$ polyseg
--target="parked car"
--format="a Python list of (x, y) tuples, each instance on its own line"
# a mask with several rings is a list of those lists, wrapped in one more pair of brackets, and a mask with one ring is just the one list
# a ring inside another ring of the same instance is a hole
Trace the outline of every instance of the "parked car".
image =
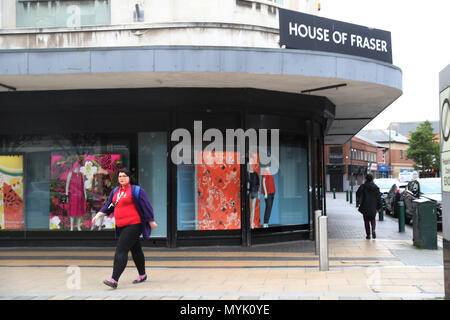
[(396, 208), (395, 204), (399, 201), (401, 200), (401, 196), (402, 192), (406, 189), (407, 185), (407, 183), (403, 183), (399, 182), (397, 183), (392, 185), (391, 189), (389, 191), (383, 199), (384, 203), (384, 206), (386, 214), (389, 214), (393, 216), (393, 217), (397, 217), (398, 215), (395, 208)]
[(418, 178), (420, 179), (413, 180), (409, 182), (406, 189), (402, 194), (402, 201), (404, 201), (405, 209), (405, 222), (410, 223), (416, 210), (417, 205), (413, 200), (420, 199), (426, 199), (436, 203), (436, 210), (438, 227), (442, 227), (442, 203), (441, 182), (441, 178)]
[(374, 179), (373, 181), (378, 187), (379, 188), (383, 198), (389, 193), (391, 189), (394, 184), (399, 184), (399, 182), (397, 179), (391, 178), (377, 178), (379, 179)]

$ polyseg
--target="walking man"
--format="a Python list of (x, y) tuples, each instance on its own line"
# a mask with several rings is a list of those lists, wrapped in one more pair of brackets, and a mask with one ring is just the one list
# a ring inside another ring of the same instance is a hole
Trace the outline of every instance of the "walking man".
[[(362, 213), (364, 219), (366, 234), (366, 239), (371, 239), (371, 233), (374, 240), (376, 236), (375, 228), (376, 230), (376, 215), (379, 211), (382, 205), (381, 194), (379, 189), (373, 181), (373, 177), (371, 174), (367, 174), (365, 183), (361, 185), (358, 189), (356, 193), (356, 200), (358, 207), (359, 205), (358, 211)], [(370, 232), (370, 227), (372, 227), (372, 232)]]

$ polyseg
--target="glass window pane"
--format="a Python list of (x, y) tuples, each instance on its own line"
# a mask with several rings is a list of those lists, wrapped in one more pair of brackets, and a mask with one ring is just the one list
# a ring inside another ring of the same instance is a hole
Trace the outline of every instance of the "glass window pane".
[(23, 200), (24, 196), (23, 191), (24, 191), (23, 178), (23, 155), (0, 155), (0, 229), (9, 230), (19, 230), (24, 228), (24, 211)]
[[(177, 166), (177, 186), (178, 190), (177, 203), (177, 224), (178, 230), (228, 230), (241, 228), (240, 171), (240, 165), (237, 164), (237, 153), (233, 152), (209, 151), (203, 151), (197, 155), (195, 164), (182, 164)], [(207, 159), (213, 159), (208, 162)], [(216, 162), (214, 159), (220, 159)]]
[(138, 134), (139, 170), (139, 183), (147, 194), (153, 209), (156, 223), (158, 224), (158, 228), (152, 230), (151, 237), (167, 237), (167, 149), (167, 132), (146, 132)]
[(307, 173), (307, 151), (300, 141), (285, 143), (281, 140), (279, 155), (279, 169), (277, 173), (270, 172), (269, 167), (261, 168), (261, 222), (261, 226), (268, 225), (267, 226), (308, 224)]
[(70, 135), (40, 136), (38, 135), (1, 137), (0, 152), (4, 155), (18, 153), (22, 154), (24, 159), (23, 182), (25, 187), (24, 208), (24, 228), (30, 230), (94, 230), (111, 229), (115, 227), (114, 216), (106, 217), (95, 227), (91, 222), (92, 216), (98, 212), (105, 202), (110, 192), (117, 184), (117, 170), (123, 166), (128, 166), (129, 161), (128, 140), (116, 140), (103, 138), (94, 134), (72, 134)]

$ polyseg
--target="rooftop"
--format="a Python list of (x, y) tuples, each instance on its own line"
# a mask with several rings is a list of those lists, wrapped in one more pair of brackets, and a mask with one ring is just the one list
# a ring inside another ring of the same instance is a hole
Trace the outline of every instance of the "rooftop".
[[(415, 122), (392, 122), (391, 124), (392, 126), (392, 130), (394, 130), (403, 135), (411, 135), (412, 132), (416, 131), (417, 127), (424, 122), (417, 121)], [(439, 134), (440, 130), (440, 128), (439, 121), (429, 121), (431, 124), (433, 129), (433, 133), (435, 134)]]
[(392, 142), (408, 144), (409, 143), (408, 138), (401, 134), (397, 131), (393, 130), (390, 131), (385, 129), (374, 129), (370, 130), (361, 130), (358, 134), (358, 136), (365, 137), (363, 138), (369, 139), (378, 143), (391, 141)]

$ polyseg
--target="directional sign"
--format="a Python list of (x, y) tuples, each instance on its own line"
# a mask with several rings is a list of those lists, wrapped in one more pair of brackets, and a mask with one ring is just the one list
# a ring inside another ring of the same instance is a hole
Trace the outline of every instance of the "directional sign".
[(446, 192), (450, 192), (450, 87), (449, 87), (440, 93), (440, 126), (441, 130), (440, 134), (441, 150), (441, 162), (442, 190)]

